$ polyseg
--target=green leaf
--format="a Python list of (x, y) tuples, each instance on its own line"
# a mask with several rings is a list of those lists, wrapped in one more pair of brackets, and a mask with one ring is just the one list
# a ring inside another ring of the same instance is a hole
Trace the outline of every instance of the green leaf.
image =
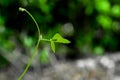
[(49, 61), (49, 53), (47, 49), (44, 49), (44, 51), (43, 49), (39, 55), (39, 58), (42, 63), (48, 63)]
[(33, 41), (32, 37), (30, 37), (26, 36), (24, 39), (24, 45), (27, 47), (31, 47), (33, 43)]
[(70, 43), (70, 41), (62, 37), (60, 34), (56, 33), (53, 37), (52, 39), (54, 42), (63, 43), (67, 43), (65, 44)]
[(120, 17), (120, 6), (118, 5), (114, 5), (111, 10), (112, 15), (115, 17)]
[(109, 1), (104, 0), (100, 1), (102, 0), (95, 0), (95, 7), (97, 11), (104, 13), (109, 13), (110, 9), (111, 9), (111, 5)]
[(99, 46), (96, 46), (93, 51), (95, 51), (93, 52), (97, 55), (100, 55), (104, 53), (104, 51), (103, 47)]
[(112, 20), (109, 16), (103, 15), (99, 15), (98, 17), (97, 15), (97, 20), (100, 25), (102, 25), (103, 29), (108, 30), (112, 28), (111, 26), (112, 24)]
[(54, 41), (51, 40), (51, 48), (54, 53), (55, 53), (55, 45)]

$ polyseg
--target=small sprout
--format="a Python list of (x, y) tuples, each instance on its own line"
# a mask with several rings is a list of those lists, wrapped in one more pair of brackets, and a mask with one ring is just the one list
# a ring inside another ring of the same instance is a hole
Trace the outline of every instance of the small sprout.
[(25, 9), (21, 7), (19, 7), (19, 11), (23, 11), (22, 12), (26, 10), (27, 9)]
[[(21, 12), (25, 11), (33, 20), (36, 25), (36, 26), (38, 30), (38, 41), (35, 47), (34, 53), (32, 55), (24, 71), (23, 71), (18, 79), (18, 80), (22, 80), (22, 79), (26, 73), (30, 66), (37, 52), (37, 50), (39, 46), (40, 41), (49, 41), (51, 44), (51, 48), (54, 53), (55, 53), (55, 43), (62, 43), (66, 44), (70, 43), (70, 41), (62, 37), (60, 34), (56, 33), (53, 37), (53, 38), (49, 40), (50, 39), (44, 39), (40, 33), (40, 30), (38, 24), (34, 18), (30, 13), (28, 13), (30, 12), (25, 9), (21, 7), (20, 6), (19, 11), (23, 11)], [(46, 60), (47, 56), (48, 58), (48, 54), (42, 54), (41, 58), (42, 56), (43, 58), (42, 59), (43, 61)], [(31, 39), (29, 39), (24, 42), (29, 46), (29, 43), (31, 43)], [(28, 41), (30, 42), (27, 42)]]

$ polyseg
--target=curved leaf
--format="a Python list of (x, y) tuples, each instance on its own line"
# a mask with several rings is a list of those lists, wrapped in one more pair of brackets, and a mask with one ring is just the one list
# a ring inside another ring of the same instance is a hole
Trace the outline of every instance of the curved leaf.
[(54, 41), (51, 40), (51, 48), (54, 53), (55, 53), (55, 45)]
[(70, 43), (70, 41), (62, 37), (60, 34), (57, 33), (53, 36), (52, 41), (60, 43), (67, 43), (65, 44)]

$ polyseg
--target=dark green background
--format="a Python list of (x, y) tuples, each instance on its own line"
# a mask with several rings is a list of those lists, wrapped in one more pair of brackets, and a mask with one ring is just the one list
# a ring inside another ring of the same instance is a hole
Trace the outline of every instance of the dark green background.
[[(120, 50), (119, 44), (120, 45), (119, 39), (120, 37), (120, 0), (0, 0), (0, 52), (2, 56), (3, 56), (2, 52), (6, 51), (7, 52), (13, 52), (17, 45), (18, 46), (23, 49), (23, 54), (26, 54), (27, 50), (32, 49), (35, 44), (37, 40), (37, 30), (35, 24), (27, 14), (23, 12), (19, 12), (18, 7), (23, 7), (27, 9), (35, 18), (39, 25), (41, 30), (41, 32), (45, 38), (51, 38), (55, 33), (59, 33), (64, 37), (70, 40), (72, 42), (71, 43), (67, 45), (57, 44), (56, 55), (63, 55), (67, 58), (78, 58), (82, 56), (89, 55), (99, 55), (104, 54), (107, 52), (116, 52)], [(43, 47), (45, 47), (46, 43), (41, 43), (39, 48), (44, 50)], [(0, 62), (1, 60), (3, 65), (3, 59), (1, 57)]]

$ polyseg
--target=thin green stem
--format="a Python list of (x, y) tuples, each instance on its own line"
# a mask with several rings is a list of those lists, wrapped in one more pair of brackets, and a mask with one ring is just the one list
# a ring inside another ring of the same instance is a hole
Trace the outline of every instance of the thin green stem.
[(32, 15), (25, 9), (25, 12), (27, 12), (31, 18), (32, 18), (35, 23), (38, 30), (38, 35), (40, 38), (40, 30), (38, 24)]
[(21, 80), (24, 76), (28, 70), (35, 56), (36, 55), (38, 46), (39, 46), (40, 40), (38, 40), (37, 44), (33, 53), (28, 63), (27, 64), (26, 68), (24, 70), (18, 79), (19, 80)]
[(37, 22), (36, 21), (29, 11), (28, 11), (25, 9), (20, 7), (19, 10), (23, 12), (24, 11), (30, 16), (36, 25), (38, 31), (38, 35), (40, 38), (40, 29)]
[(37, 52), (38, 47), (41, 39), (40, 34), (40, 30), (38, 24), (32, 15), (25, 9), (20, 7), (19, 10), (21, 11), (25, 11), (32, 19), (35, 23), (38, 31), (38, 39), (37, 43), (35, 47), (35, 49), (30, 59), (27, 64), (27, 65), (22, 73), (18, 79), (19, 80), (21, 80), (24, 76), (29, 68)]

